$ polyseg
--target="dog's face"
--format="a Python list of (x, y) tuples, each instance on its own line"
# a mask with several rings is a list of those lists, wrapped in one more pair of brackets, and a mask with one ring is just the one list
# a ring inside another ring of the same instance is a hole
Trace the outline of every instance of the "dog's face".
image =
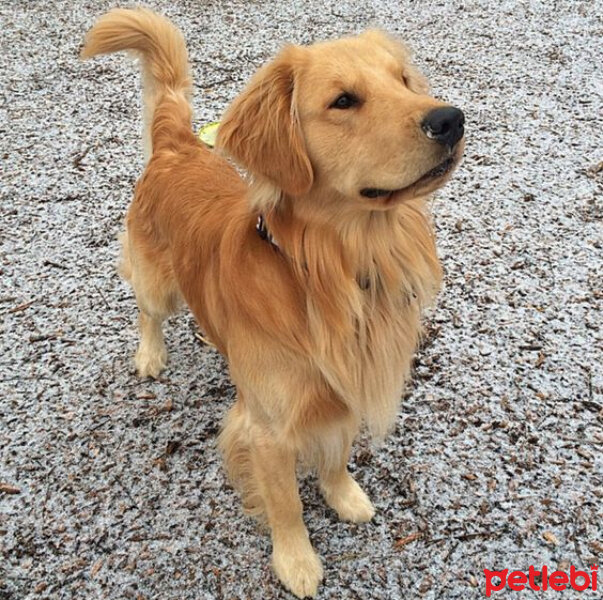
[(428, 194), (443, 185), (458, 162), (463, 150), (464, 118), (462, 112), (429, 96), (427, 82), (412, 64), (405, 47), (376, 30), (355, 37), (303, 47), (287, 47), (272, 63), (260, 70), (240, 97), (235, 100), (225, 115), (217, 142), (254, 175), (292, 196), (299, 196), (318, 191), (361, 209), (388, 209), (409, 198)]

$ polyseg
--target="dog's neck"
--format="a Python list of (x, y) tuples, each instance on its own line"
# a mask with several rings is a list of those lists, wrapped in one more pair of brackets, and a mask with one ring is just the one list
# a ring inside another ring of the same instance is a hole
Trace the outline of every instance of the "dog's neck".
[(433, 232), (425, 198), (417, 198), (386, 211), (372, 211), (353, 206), (350, 201), (334, 200), (332, 193), (323, 198), (317, 195), (295, 198), (283, 196), (277, 206), (264, 216), (267, 229), (274, 238), (282, 252), (294, 261), (300, 273), (326, 279), (332, 286), (341, 284), (342, 280), (355, 281), (362, 289), (380, 290), (388, 295), (401, 293), (417, 298), (421, 304), (428, 304), (433, 297), (440, 277), (440, 265), (435, 257)]
[(328, 204), (329, 199), (314, 198), (284, 198), (265, 216), (268, 229), (278, 241), (279, 251), (289, 262), (306, 296), (309, 336), (314, 346), (312, 354), (326, 380), (357, 416), (365, 421), (375, 435), (382, 436), (393, 423), (400, 396), (420, 331), (420, 308), (432, 301), (439, 286), (440, 268), (435, 251), (433, 233), (424, 198), (411, 200), (389, 211), (377, 212), (351, 210)]

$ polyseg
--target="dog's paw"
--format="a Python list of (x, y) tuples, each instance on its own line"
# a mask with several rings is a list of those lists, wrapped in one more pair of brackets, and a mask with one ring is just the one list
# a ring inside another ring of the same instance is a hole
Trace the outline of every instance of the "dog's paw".
[(349, 474), (340, 485), (334, 486), (329, 489), (323, 488), (323, 493), (328, 504), (338, 513), (339, 517), (343, 520), (355, 522), (367, 522), (371, 520), (375, 514), (375, 509), (367, 495), (352, 477)]
[(283, 585), (296, 596), (300, 598), (310, 597), (314, 598), (317, 593), (319, 584), (323, 578), (323, 568), (319, 557), (313, 549), (308, 539), (304, 539), (298, 543), (292, 540), (274, 546), (272, 561), (274, 570)]
[(166, 367), (167, 361), (167, 351), (165, 346), (151, 347), (141, 344), (136, 353), (134, 361), (138, 375), (140, 378), (151, 377), (157, 380), (162, 370)]

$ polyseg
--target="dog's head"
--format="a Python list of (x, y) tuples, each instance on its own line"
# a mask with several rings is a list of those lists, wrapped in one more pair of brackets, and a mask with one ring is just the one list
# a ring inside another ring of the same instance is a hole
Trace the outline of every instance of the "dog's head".
[(270, 63), (258, 71), (242, 94), (236, 98), (224, 116), (218, 135), (218, 146), (249, 171), (259, 192), (255, 197), (256, 209), (265, 210), (276, 204), (283, 193), (291, 197), (301, 197), (313, 192), (362, 209), (388, 209), (409, 198), (426, 195), (443, 185), (460, 159), (464, 143), (464, 117), (461, 111), (429, 96), (427, 81), (414, 66), (405, 46), (378, 31), (369, 31), (356, 37), (321, 43), (308, 47), (288, 46)]

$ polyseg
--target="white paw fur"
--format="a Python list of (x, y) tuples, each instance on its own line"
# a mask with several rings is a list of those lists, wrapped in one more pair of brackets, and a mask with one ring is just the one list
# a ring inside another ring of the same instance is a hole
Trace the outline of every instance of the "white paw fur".
[(272, 560), (274, 570), (283, 585), (296, 596), (300, 598), (310, 597), (314, 598), (318, 590), (318, 586), (323, 578), (323, 568), (319, 557), (313, 549), (307, 538), (300, 540), (295, 538), (287, 542), (275, 543)]
[(327, 502), (338, 514), (342, 520), (356, 522), (367, 522), (371, 520), (375, 514), (375, 509), (367, 495), (353, 478), (349, 474), (340, 484), (327, 487), (323, 485), (323, 493)]
[(142, 378), (147, 377), (158, 378), (162, 370), (166, 367), (167, 361), (167, 350), (163, 344), (152, 345), (141, 343), (136, 353), (134, 361), (138, 375)]

